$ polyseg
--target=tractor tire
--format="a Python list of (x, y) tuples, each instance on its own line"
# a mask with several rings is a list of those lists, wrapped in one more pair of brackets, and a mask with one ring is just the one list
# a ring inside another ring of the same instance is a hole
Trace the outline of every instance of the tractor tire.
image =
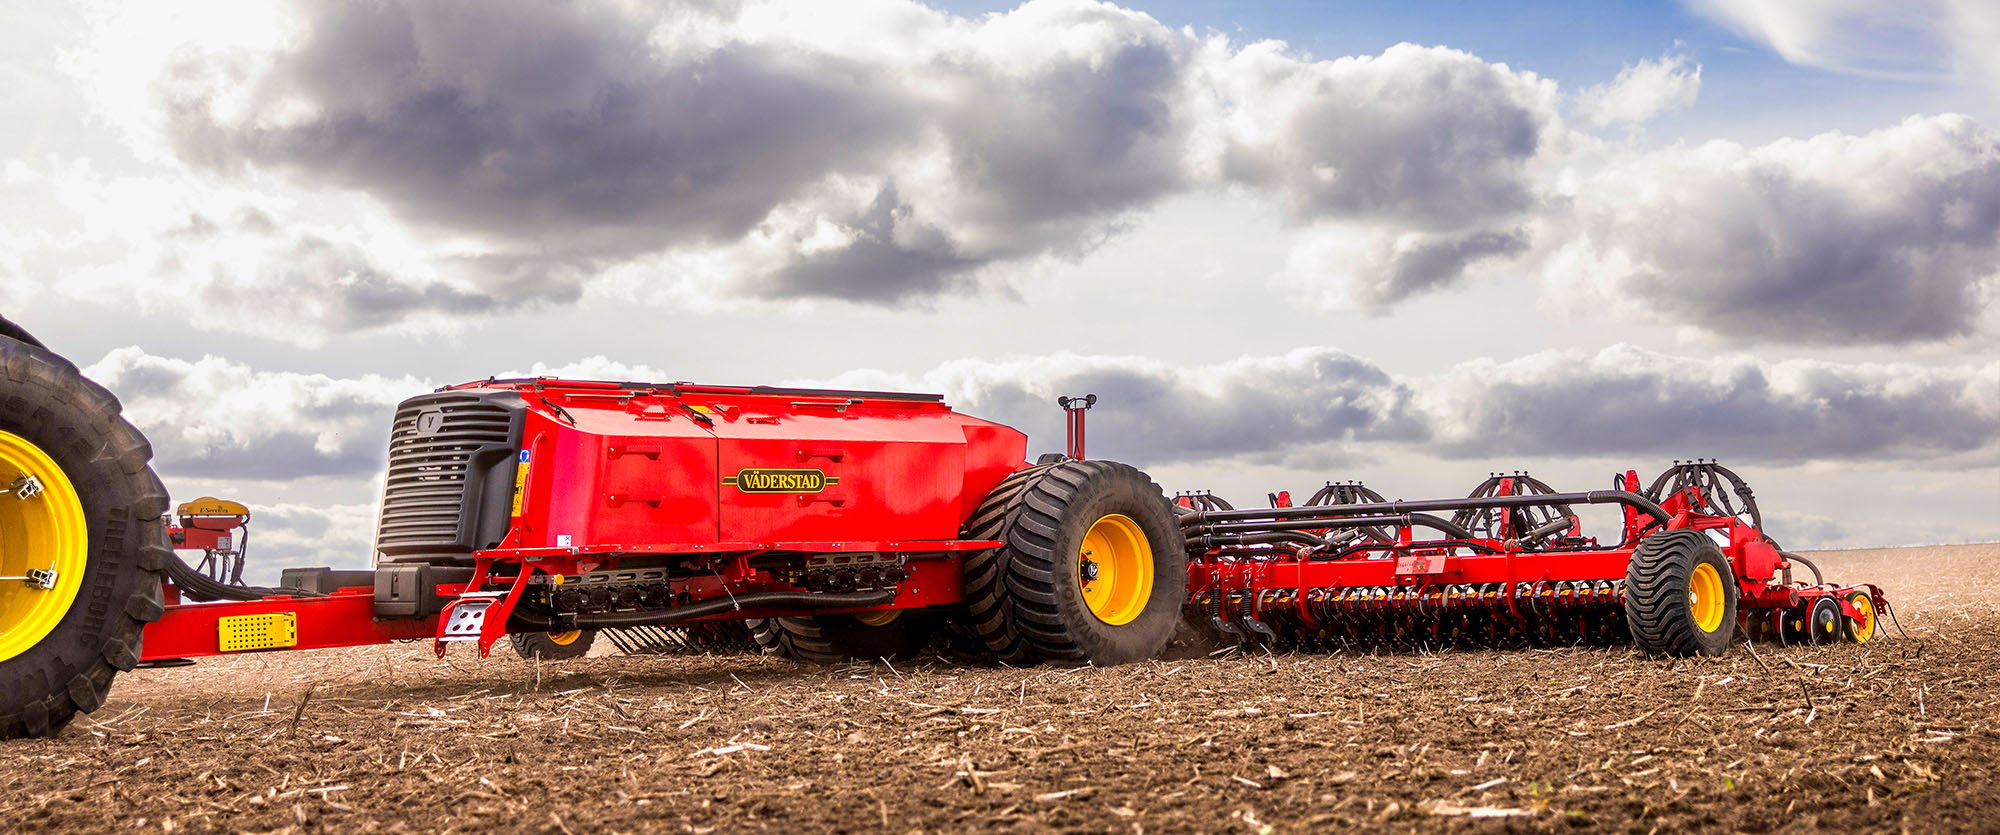
[(1738, 589), (1729, 563), (1718, 547), (1701, 532), (1680, 529), (1656, 532), (1638, 545), (1628, 565), (1625, 606), (1630, 631), (1637, 647), (1644, 653), (1671, 656), (1720, 656), (1730, 645), (1737, 619)]
[(1123, 463), (1095, 460), (1072, 460), (1026, 468), (1001, 482), (970, 518), (966, 538), (1000, 540), (1002, 546), (970, 555), (965, 564), (966, 619), (989, 653), (1004, 663), (1087, 662), (1104, 667), (1157, 657), (1175, 635), (1187, 594), (1186, 544), (1171, 507), (1158, 486), (1144, 473)]
[(560, 633), (543, 633), (537, 632), (509, 634), (509, 641), (515, 653), (525, 660), (566, 660), (585, 657), (589, 653), (598, 632), (593, 629), (578, 629)]
[(770, 618), (750, 621), (751, 635), (764, 652), (808, 663), (827, 665), (856, 661), (899, 660), (914, 656), (929, 646), (938, 626), (934, 616), (918, 611), (892, 610), (887, 612)]
[[(38, 345), (0, 337), (0, 488), (10, 491), (0, 497), (0, 576), (22, 577), (32, 571), (54, 570), (48, 589), (20, 580), (0, 580), (0, 739), (54, 734), (76, 715), (101, 708), (115, 674), (133, 669), (140, 660), (143, 627), (163, 616), (162, 571), (172, 557), (164, 528), (169, 496), (150, 467), (151, 448), (141, 433), (124, 420), (116, 397), (81, 375), (74, 365)], [(30, 475), (42, 486), (38, 495), (17, 492)]]

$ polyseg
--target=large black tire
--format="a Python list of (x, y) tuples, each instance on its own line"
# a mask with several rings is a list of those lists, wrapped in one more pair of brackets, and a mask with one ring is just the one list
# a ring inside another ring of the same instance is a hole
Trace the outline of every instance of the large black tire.
[[(1728, 561), (1717, 546), (1701, 532), (1679, 529), (1656, 532), (1639, 543), (1627, 567), (1625, 607), (1630, 630), (1636, 646), (1645, 653), (1680, 657), (1722, 655), (1731, 642), (1737, 618), (1738, 588)], [(1719, 620), (1712, 618), (1706, 628), (1696, 609), (1714, 612), (1695, 592), (1701, 582), (1696, 578), (1712, 570), (1724, 597)]]
[(893, 661), (912, 657), (926, 649), (937, 634), (937, 619), (929, 613), (896, 609), (892, 617), (858, 616), (845, 614), (757, 619), (749, 622), (752, 636), (763, 651), (807, 663), (826, 664), (883, 659)]
[[(1108, 460), (1063, 461), (1027, 468), (1004, 480), (969, 518), (965, 537), (1000, 540), (1003, 546), (969, 556), (965, 564), (966, 620), (989, 652), (1003, 662), (1086, 661), (1103, 667), (1157, 657), (1174, 635), (1187, 594), (1185, 542), (1169, 504), (1158, 486), (1140, 470)], [(1086, 601), (1087, 571), (1095, 570), (1085, 547), (1086, 534), (1115, 517), (1123, 519), (1146, 547), (1135, 564), (1147, 566), (1149, 590), (1140, 601), (1144, 608), (1105, 620)]]
[(586, 657), (596, 639), (597, 631), (593, 629), (580, 629), (563, 633), (513, 633), (508, 636), (512, 648), (522, 659), (565, 660)]
[[(44, 638), (0, 661), (0, 738), (51, 735), (80, 713), (101, 708), (116, 673), (132, 669), (140, 661), (143, 626), (164, 614), (161, 572), (172, 557), (166, 537), (167, 492), (150, 468), (151, 448), (141, 433), (122, 418), (120, 404), (106, 389), (82, 377), (74, 365), (39, 346), (11, 338), (0, 338), (0, 429), (45, 454), (68, 481), (83, 518), (82, 573), (74, 600)], [(54, 559), (51, 543), (30, 541), (23, 562)], [(0, 502), (43, 501), (61, 497), (46, 495), (29, 501), (0, 495)], [(36, 539), (32, 525), (21, 525), (22, 537)], [(19, 473), (0, 474), (11, 483)]]

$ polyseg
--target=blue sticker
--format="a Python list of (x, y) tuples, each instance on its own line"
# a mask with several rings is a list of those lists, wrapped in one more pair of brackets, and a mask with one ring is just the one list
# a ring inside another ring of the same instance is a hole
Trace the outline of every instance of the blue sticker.
[(520, 451), (518, 460), (522, 463), (527, 463), (530, 459), (530, 453), (526, 450)]

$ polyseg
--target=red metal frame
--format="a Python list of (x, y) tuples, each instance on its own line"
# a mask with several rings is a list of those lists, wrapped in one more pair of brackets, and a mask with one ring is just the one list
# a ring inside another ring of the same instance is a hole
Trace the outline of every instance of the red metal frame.
[[(278, 596), (255, 600), (170, 605), (161, 619), (146, 628), (141, 659), (149, 661), (219, 655), (219, 619), (228, 616), (282, 613), (294, 614), (298, 627), (298, 644), (278, 649), (307, 649), (381, 644), (401, 640), (438, 639), (444, 613), (417, 619), (380, 620), (375, 617), (373, 587), (352, 587), (318, 598)], [(907, 563), (911, 575), (892, 604), (869, 607), (814, 609), (816, 615), (949, 606), (963, 603), (962, 559), (957, 551), (939, 551), (936, 556)], [(790, 587), (768, 581), (726, 582), (713, 576), (689, 579), (681, 588), (695, 602)], [(501, 562), (526, 566), (527, 571), (504, 579), (510, 605), (534, 576), (548, 577), (561, 572), (546, 570), (565, 563), (531, 564), (496, 557), (480, 559), (485, 568)], [(797, 615), (795, 610), (748, 608), (728, 613), (682, 621), (692, 623)], [(505, 632), (507, 608), (490, 614), (477, 646), (484, 656)], [(438, 585), (439, 593), (455, 598), (476, 584), (485, 585), (477, 576), (474, 583)], [(967, 541), (952, 546), (990, 546), (989, 542)]]
[[(1468, 587), (1489, 589), (1478, 593), (1518, 617), (1524, 597), (1545, 601), (1567, 594), (1622, 601), (1621, 584), (1639, 542), (1659, 530), (1682, 529), (1713, 532), (1738, 585), (1738, 614), (1742, 621), (1779, 616), (1821, 597), (1835, 596), (1848, 619), (1860, 617), (1847, 596), (1854, 591), (1866, 591), (1881, 612), (1887, 603), (1874, 585), (1828, 586), (1779, 582), (1778, 576), (1792, 565), (1762, 531), (1733, 516), (1707, 515), (1693, 509), (1707, 506), (1699, 489), (1690, 487), (1658, 503), (1670, 518), (1664, 522), (1629, 505), (1624, 508), (1622, 545), (1606, 548), (1580, 536), (1574, 517), (1565, 545), (1531, 549), (1515, 538), (1511, 514), (1501, 514), (1495, 538), (1418, 538), (1414, 524), (1396, 526), (1396, 541), (1358, 545), (1330, 559), (1291, 546), (1215, 547), (1194, 555), (1189, 564), (1190, 605), (1206, 606), (1226, 630), (1234, 620), (1250, 625), (1248, 632), (1262, 631), (1262, 619), (1283, 615), (1316, 627), (1313, 608), (1329, 591), (1372, 590), (1373, 595), (1350, 599), (1362, 606), (1432, 606)], [(1638, 491), (1638, 474), (1627, 470), (1619, 484), (1628, 492)], [(1272, 494), (1272, 508), (1290, 508), (1289, 495)], [(1498, 495), (1516, 495), (1512, 479), (1501, 479)], [(1177, 502), (1192, 511), (1197, 504), (1186, 496)], [(1324, 529), (1305, 532), (1323, 536)]]

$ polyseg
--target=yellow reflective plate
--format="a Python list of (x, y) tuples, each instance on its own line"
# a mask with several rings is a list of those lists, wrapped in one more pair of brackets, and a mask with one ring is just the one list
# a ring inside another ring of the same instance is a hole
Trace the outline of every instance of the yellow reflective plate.
[(275, 613), (222, 617), (218, 619), (219, 647), (221, 652), (234, 652), (262, 649), (294, 647), (297, 643), (297, 625), (295, 612)]

